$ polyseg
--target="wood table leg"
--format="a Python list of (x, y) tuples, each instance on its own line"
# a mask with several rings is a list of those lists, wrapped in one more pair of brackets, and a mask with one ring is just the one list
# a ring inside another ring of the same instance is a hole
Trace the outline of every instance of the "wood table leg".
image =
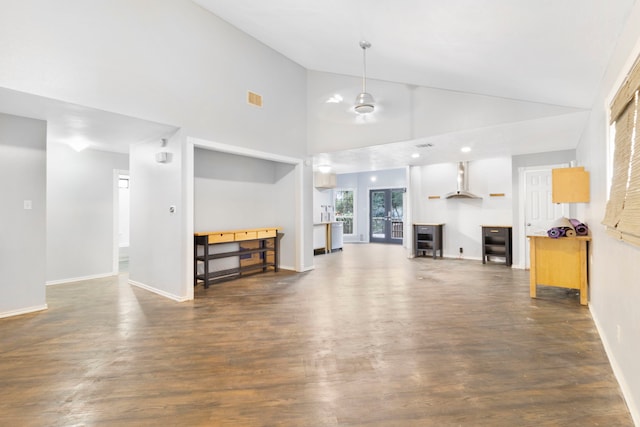
[(530, 298), (536, 298), (536, 286), (537, 282), (536, 271), (536, 258), (535, 243), (534, 239), (530, 239)]
[(588, 305), (588, 289), (587, 266), (587, 241), (581, 241), (580, 244), (579, 254), (580, 258), (580, 305)]

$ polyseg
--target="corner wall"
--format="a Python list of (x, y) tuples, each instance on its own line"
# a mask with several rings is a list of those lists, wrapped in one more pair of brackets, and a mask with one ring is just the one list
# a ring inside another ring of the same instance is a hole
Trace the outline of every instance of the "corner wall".
[[(46, 274), (46, 122), (37, 120), (3, 114), (0, 113), (0, 200), (0, 272), (0, 317), (15, 315), (45, 309), (46, 305), (45, 278)], [(31, 207), (27, 209), (25, 205), (30, 203)]]
[(640, 425), (640, 322), (640, 248), (617, 240), (607, 235), (601, 223), (607, 202), (607, 170), (608, 106), (635, 59), (640, 53), (640, 3), (636, 2), (626, 24), (621, 33), (616, 50), (612, 56), (588, 123), (577, 150), (577, 161), (591, 173), (591, 202), (581, 207), (580, 218), (584, 217), (590, 228), (592, 240), (589, 264), (590, 284), (590, 308), (613, 369), (618, 380), (635, 423)]

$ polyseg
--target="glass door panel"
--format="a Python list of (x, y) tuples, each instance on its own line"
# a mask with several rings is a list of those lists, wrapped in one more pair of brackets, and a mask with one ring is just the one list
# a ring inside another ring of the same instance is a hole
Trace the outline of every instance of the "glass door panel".
[(396, 243), (401, 244), (403, 236), (403, 207), (404, 189), (382, 189), (380, 190), (370, 190), (370, 242), (385, 243)]
[(386, 190), (371, 190), (370, 194), (371, 206), (370, 237), (374, 239), (380, 239), (385, 240), (387, 236), (386, 230), (387, 214)]

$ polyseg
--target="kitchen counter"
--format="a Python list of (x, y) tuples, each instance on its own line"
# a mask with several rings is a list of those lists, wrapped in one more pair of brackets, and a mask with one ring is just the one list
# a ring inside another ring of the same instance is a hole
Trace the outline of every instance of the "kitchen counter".
[(342, 223), (339, 221), (322, 222), (314, 223), (313, 243), (314, 251), (322, 251), (326, 254), (331, 252), (335, 249), (342, 249), (341, 238), (337, 248), (335, 243), (338, 243), (337, 236), (333, 236), (333, 224), (340, 224)]

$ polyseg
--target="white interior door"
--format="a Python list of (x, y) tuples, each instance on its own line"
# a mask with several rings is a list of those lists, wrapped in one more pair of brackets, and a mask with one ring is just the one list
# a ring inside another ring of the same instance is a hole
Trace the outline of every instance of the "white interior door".
[(524, 240), (525, 268), (530, 268), (530, 259), (528, 239), (525, 237), (529, 235), (546, 235), (547, 231), (558, 218), (565, 217), (570, 218), (570, 209), (568, 204), (552, 204), (552, 185), (551, 170), (556, 167), (561, 167), (565, 165), (557, 165), (525, 170), (523, 175), (524, 187)]

